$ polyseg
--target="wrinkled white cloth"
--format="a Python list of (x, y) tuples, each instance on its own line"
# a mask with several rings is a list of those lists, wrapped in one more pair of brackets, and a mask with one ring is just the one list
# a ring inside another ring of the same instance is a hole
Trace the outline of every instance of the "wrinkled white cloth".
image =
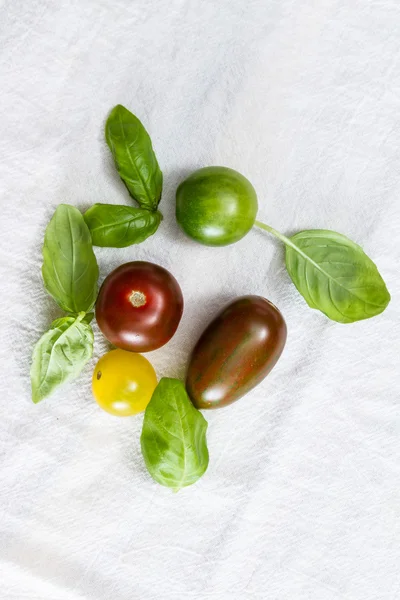
[[(400, 206), (400, 5), (398, 0), (247, 0), (146, 0), (0, 1), (0, 187), (1, 209), (0, 270), (1, 371), (0, 468), (0, 598), (10, 600), (395, 600), (400, 596), (400, 330), (399, 326)], [(177, 334), (167, 346), (149, 355), (159, 375), (183, 376), (189, 352), (205, 325), (227, 301), (249, 292), (266, 296), (282, 310), (288, 325), (288, 344), (276, 368), (258, 388), (230, 408), (207, 413), (210, 466), (199, 483), (176, 494), (152, 482), (144, 467), (139, 444), (142, 416), (120, 420), (103, 413), (92, 400), (90, 387), (93, 365), (108, 347), (96, 327), (95, 355), (79, 379), (36, 406), (31, 403), (28, 373), (32, 346), (60, 311), (43, 290), (40, 271), (43, 231), (57, 204), (63, 201), (84, 209), (96, 202), (129, 203), (129, 197), (115, 170), (102, 134), (107, 113), (120, 102), (141, 118), (150, 133), (165, 179), (161, 210), (165, 216), (159, 231), (142, 245), (125, 249), (96, 249), (102, 278), (118, 265), (133, 259), (151, 260), (168, 268), (182, 284), (186, 310)], [(391, 304), (382, 316), (352, 325), (339, 325), (307, 307), (285, 272), (282, 247), (266, 233), (255, 230), (237, 244), (219, 249), (200, 246), (184, 236), (174, 220), (174, 193), (179, 181), (195, 168), (216, 163), (238, 169), (253, 182), (259, 197), (259, 218), (285, 233), (316, 227), (335, 229), (361, 244), (377, 264), (392, 294)]]

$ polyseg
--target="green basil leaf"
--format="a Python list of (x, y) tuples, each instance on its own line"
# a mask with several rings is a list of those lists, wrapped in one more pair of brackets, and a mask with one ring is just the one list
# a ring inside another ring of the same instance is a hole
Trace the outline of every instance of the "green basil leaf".
[(331, 319), (343, 323), (350, 323), (375, 316), (383, 312), (390, 300), (390, 294), (375, 264), (364, 252), (361, 247), (343, 235), (329, 230), (305, 230), (286, 240), (282, 237), (286, 244), (286, 266), (292, 280), (311, 308), (318, 309)]
[(150, 474), (155, 480), (162, 485), (172, 488), (177, 491), (196, 482), (204, 473), (207, 469), (209, 458), (206, 440), (207, 423), (203, 416), (192, 404), (187, 394), (183, 383), (176, 379), (162, 378), (159, 383), (146, 409), (141, 437), (141, 447), (145, 463)]
[(68, 316), (55, 320), (48, 331), (42, 336), (35, 346), (32, 359), (31, 372), (32, 399), (35, 404), (51, 394), (57, 386), (77, 376), (92, 355), (93, 349), (93, 334), (91, 326), (85, 320), (85, 313), (81, 312), (77, 317)]
[(46, 230), (43, 251), (43, 259), (42, 274), (45, 288), (63, 310), (71, 313), (88, 312), (94, 305), (97, 293), (98, 266), (93, 250), (90, 232), (80, 211), (72, 206), (61, 203), (57, 208)]
[(132, 197), (139, 203), (140, 207), (150, 210), (156, 210), (161, 198), (163, 177), (156, 158), (149, 135), (139, 120), (131, 112), (121, 105), (117, 105), (111, 112), (106, 123), (105, 134), (107, 143), (111, 151), (119, 174)]
[[(87, 324), (90, 324), (94, 317), (94, 313), (92, 311), (91, 313), (87, 313), (83, 319), (81, 320)], [(74, 316), (73, 314), (72, 316)]]
[(140, 243), (155, 233), (161, 221), (162, 217), (160, 211), (152, 212), (145, 209), (121, 205), (95, 204), (87, 210), (84, 216), (92, 237), (93, 244), (97, 246), (121, 248)]

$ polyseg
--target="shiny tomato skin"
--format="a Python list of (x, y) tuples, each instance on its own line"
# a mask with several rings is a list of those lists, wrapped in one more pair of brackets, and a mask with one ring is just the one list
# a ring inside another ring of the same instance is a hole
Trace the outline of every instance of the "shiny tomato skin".
[(203, 244), (211, 246), (222, 246), (234, 243), (244, 237), (254, 225), (258, 208), (258, 202), (256, 193), (251, 183), (240, 173), (230, 168), (218, 166), (212, 166), (199, 169), (187, 177), (179, 186), (176, 193), (176, 218), (183, 231), (191, 238)]
[(100, 329), (108, 340), (117, 347), (126, 350), (136, 352), (145, 352), (154, 350), (166, 344), (174, 334), (179, 324), (183, 310), (183, 297), (179, 284), (169, 271), (158, 265), (143, 261), (135, 261), (122, 265), (110, 273), (102, 284), (96, 304), (96, 319)]
[(155, 371), (150, 362), (143, 356), (139, 354), (125, 351), (120, 349), (110, 351), (100, 358), (93, 372), (92, 385), (93, 396), (100, 407), (110, 414), (121, 417), (134, 415), (145, 410), (157, 385), (157, 379)]
[(207, 409), (223, 407), (239, 399), (262, 381), (278, 361), (285, 345), (287, 333), (286, 324), (280, 311), (269, 301), (259, 296), (245, 296), (237, 299), (228, 305), (209, 325), (199, 339), (191, 355), (186, 380), (186, 389), (194, 405), (200, 409)]

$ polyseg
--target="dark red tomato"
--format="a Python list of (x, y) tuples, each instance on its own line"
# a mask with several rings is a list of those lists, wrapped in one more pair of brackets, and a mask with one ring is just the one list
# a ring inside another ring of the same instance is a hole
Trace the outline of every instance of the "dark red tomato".
[(160, 266), (147, 262), (137, 261), (123, 264), (108, 275), (102, 285), (96, 304), (96, 319), (101, 330), (107, 339), (118, 348), (135, 352), (145, 352), (157, 349), (167, 343), (174, 334), (180, 321), (183, 310), (183, 296), (179, 285), (174, 277), (165, 269)]
[(211, 322), (198, 341), (193, 351), (188, 368), (186, 383), (187, 391), (196, 408), (218, 408), (236, 401), (261, 382), (274, 366), (282, 353), (286, 340), (287, 331), (285, 322), (279, 310), (267, 300), (258, 296), (245, 296), (239, 298), (230, 304)]

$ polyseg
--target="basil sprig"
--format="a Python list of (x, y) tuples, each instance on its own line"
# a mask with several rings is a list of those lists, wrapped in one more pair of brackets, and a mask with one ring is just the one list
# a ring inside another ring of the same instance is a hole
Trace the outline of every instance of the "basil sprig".
[(157, 209), (162, 194), (163, 176), (158, 164), (149, 135), (139, 119), (122, 105), (117, 105), (111, 112), (107, 120), (105, 130), (106, 141), (112, 153), (119, 174), (126, 186), (132, 198), (139, 204), (139, 208), (127, 206), (104, 204), (96, 204), (85, 213), (85, 219), (90, 231), (94, 245), (106, 247), (125, 247), (142, 242), (155, 233), (162, 219), (162, 215)]
[(181, 381), (170, 378), (162, 378), (154, 392), (145, 412), (141, 440), (141, 448), (146, 466), (152, 478), (160, 484), (171, 488), (175, 491), (195, 483), (206, 471), (209, 459), (206, 437), (207, 423), (203, 416), (192, 404)]
[(73, 206), (61, 204), (57, 208), (46, 230), (43, 251), (43, 263), (42, 272), (45, 288), (63, 310), (70, 314), (54, 321), (35, 346), (32, 359), (31, 372), (32, 400), (36, 403), (52, 393), (57, 386), (77, 376), (93, 353), (93, 333), (90, 323), (93, 314), (88, 312), (93, 308), (97, 294), (98, 265), (93, 250), (90, 232), (81, 213)]
[(57, 386), (79, 375), (87, 361), (91, 358), (93, 349), (93, 332), (91, 327), (85, 319), (85, 313), (81, 312), (77, 317), (69, 316), (57, 319), (51, 325), (49, 330), (44, 333), (34, 348), (31, 369), (32, 401), (37, 403), (54, 391)]

